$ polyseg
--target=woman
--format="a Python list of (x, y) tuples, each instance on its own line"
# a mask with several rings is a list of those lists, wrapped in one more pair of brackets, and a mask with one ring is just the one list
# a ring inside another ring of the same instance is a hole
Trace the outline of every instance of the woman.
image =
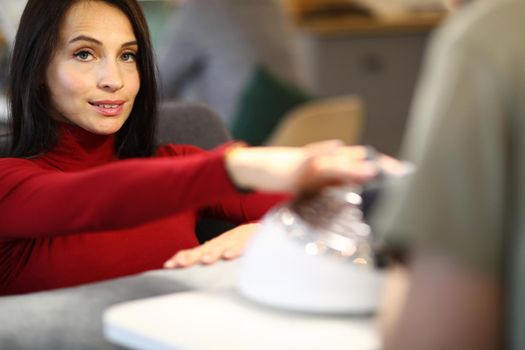
[(0, 159), (0, 294), (21, 293), (75, 285), (159, 268), (175, 252), (181, 252), (168, 262), (168, 266), (185, 266), (198, 262), (210, 263), (220, 258), (231, 258), (240, 254), (243, 241), (249, 236), (252, 226), (242, 226), (201, 247), (185, 251), (198, 245), (194, 232), (196, 217), (203, 211), (241, 223), (256, 220), (283, 197), (244, 193), (239, 188), (264, 190), (278, 192), (351, 178), (361, 180), (371, 177), (375, 171), (371, 165), (361, 164), (362, 148), (325, 151), (336, 146), (322, 146), (299, 149), (268, 149), (225, 146), (206, 153), (193, 147), (168, 145), (156, 149), (154, 143), (156, 100), (156, 86), (151, 46), (146, 24), (136, 0), (55, 0), (47, 2), (29, 0), (22, 17), (13, 52), (9, 86), (13, 139), (9, 158)]

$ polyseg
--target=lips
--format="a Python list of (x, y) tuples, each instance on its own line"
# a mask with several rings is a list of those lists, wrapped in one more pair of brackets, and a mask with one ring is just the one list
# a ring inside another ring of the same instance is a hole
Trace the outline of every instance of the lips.
[(89, 103), (93, 108), (96, 112), (104, 116), (116, 116), (120, 114), (123, 110), (124, 101), (116, 100), (115, 101), (111, 100), (105, 100), (103, 101), (90, 101)]

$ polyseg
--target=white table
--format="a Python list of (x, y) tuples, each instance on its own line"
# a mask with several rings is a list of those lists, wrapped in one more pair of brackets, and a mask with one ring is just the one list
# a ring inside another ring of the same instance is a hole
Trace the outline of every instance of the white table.
[[(105, 311), (116, 305), (136, 300), (142, 303), (153, 297), (167, 297), (181, 295), (185, 293), (220, 293), (232, 287), (238, 262), (232, 261), (206, 267), (199, 266), (184, 270), (158, 270), (145, 273), (82, 286), (16, 296), (0, 297), (0, 349), (21, 350), (29, 349), (52, 350), (115, 350), (123, 348), (104, 338), (102, 316)], [(377, 349), (381, 346), (367, 347), (360, 347), (361, 342), (356, 338), (372, 341), (375, 345), (379, 342), (372, 318), (339, 318), (348, 327), (345, 331), (345, 339), (338, 346), (348, 349)], [(233, 317), (233, 313), (225, 311), (212, 317), (210, 310), (194, 304), (199, 302), (194, 300), (186, 306), (194, 319), (194, 330), (203, 338), (210, 337), (207, 331), (217, 332), (208, 326), (217, 319), (226, 320), (228, 315)], [(255, 344), (267, 333), (265, 329), (258, 329), (257, 338), (250, 341)], [(206, 349), (216, 350), (222, 344), (216, 343)], [(236, 335), (229, 332), (228, 339), (235, 339)], [(321, 333), (314, 333), (319, 339), (325, 336)], [(296, 313), (296, 318), (307, 317)], [(251, 305), (265, 313), (261, 307)], [(176, 312), (165, 312), (166, 316)], [(144, 320), (148, 320), (148, 316), (144, 314)], [(325, 345), (322, 349), (331, 349)], [(137, 348), (136, 344), (129, 344)]]
[(106, 338), (117, 344), (136, 349), (152, 350), (157, 349), (189, 349), (193, 350), (224, 349), (232, 350), (241, 349), (345, 349), (368, 350), (381, 348), (380, 341), (373, 317), (351, 317), (304, 314), (279, 310), (261, 306), (246, 300), (236, 292), (234, 287), (239, 262), (225, 262), (207, 267), (198, 267), (174, 272), (170, 277), (189, 286), (189, 291), (124, 303), (112, 306), (104, 314), (104, 330)]

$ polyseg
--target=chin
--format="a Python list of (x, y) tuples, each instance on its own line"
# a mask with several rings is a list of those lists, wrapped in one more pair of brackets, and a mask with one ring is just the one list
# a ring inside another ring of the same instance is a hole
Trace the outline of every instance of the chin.
[(118, 122), (119, 123), (114, 123), (110, 125), (98, 125), (94, 126), (89, 130), (93, 133), (100, 135), (111, 135), (117, 133), (122, 127), (124, 123)]
[(104, 117), (104, 119), (98, 121), (92, 125), (92, 132), (102, 135), (109, 135), (117, 133), (123, 126), (127, 119), (128, 118), (120, 118), (122, 117), (112, 118)]
[(111, 135), (117, 133), (119, 129), (110, 129), (112, 130), (106, 129), (102, 129), (104, 130), (98, 130), (94, 133), (100, 135)]

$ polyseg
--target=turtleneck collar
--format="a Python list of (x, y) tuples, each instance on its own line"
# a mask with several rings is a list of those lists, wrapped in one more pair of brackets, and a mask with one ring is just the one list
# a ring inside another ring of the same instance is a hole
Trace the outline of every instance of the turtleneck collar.
[(83, 129), (75, 125), (63, 123), (58, 123), (59, 139), (55, 148), (34, 160), (40, 163), (45, 163), (54, 168), (64, 171), (71, 171), (80, 170), (101, 165), (117, 160), (115, 149), (115, 135), (97, 135)]

